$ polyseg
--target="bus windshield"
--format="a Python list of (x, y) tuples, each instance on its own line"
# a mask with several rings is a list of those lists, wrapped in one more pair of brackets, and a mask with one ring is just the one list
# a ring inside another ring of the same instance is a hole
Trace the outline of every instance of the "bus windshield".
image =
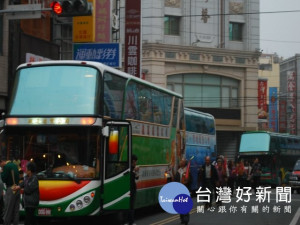
[(10, 115), (62, 115), (95, 114), (97, 109), (95, 107), (97, 100), (96, 98), (99, 90), (97, 86), (98, 74), (97, 70), (94, 68), (85, 66), (51, 65), (53, 66), (34, 67), (22, 68), (17, 72), (12, 93), (11, 105), (9, 106), (8, 113)]
[(250, 133), (246, 134), (243, 134), (241, 138), (240, 147), (239, 153), (254, 152), (267, 152), (269, 151), (270, 135), (266, 133)]
[(16, 160), (21, 167), (24, 173), (26, 171), (25, 167), (28, 161), (34, 161), (37, 166), (37, 174), (40, 179), (77, 179), (94, 178), (98, 176), (99, 164), (97, 159), (100, 151), (97, 146), (100, 146), (100, 139), (97, 135), (97, 129), (95, 128), (80, 127), (80, 129), (75, 127), (60, 127), (59, 129), (55, 128), (32, 129), (29, 131), (25, 128), (10, 128), (6, 130), (6, 136), (7, 142), (6, 149), (1, 149), (2, 152), (6, 151), (7, 158), (11, 160)]

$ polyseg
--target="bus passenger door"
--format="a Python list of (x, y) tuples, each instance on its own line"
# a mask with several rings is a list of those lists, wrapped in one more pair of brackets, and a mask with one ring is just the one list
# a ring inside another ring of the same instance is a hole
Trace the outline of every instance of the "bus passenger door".
[(130, 123), (125, 121), (108, 121), (106, 125), (103, 130), (103, 134), (105, 138), (104, 143), (104, 148), (103, 165), (104, 165), (102, 177), (103, 177), (101, 209), (106, 210), (117, 210), (130, 209), (130, 180), (131, 158), (131, 135), (132, 135)]

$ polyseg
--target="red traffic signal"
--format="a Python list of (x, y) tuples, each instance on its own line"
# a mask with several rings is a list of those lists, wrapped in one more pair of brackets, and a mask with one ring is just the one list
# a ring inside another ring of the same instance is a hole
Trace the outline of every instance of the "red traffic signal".
[(51, 5), (52, 10), (55, 14), (60, 15), (61, 14), (63, 10), (62, 11), (62, 6), (60, 2), (56, 1), (54, 2), (52, 2)]
[(92, 15), (92, 7), (91, 3), (87, 2), (87, 0), (61, 0), (57, 1), (53, 1), (51, 4), (52, 11), (57, 15), (61, 17), (66, 17), (81, 16), (85, 16)]

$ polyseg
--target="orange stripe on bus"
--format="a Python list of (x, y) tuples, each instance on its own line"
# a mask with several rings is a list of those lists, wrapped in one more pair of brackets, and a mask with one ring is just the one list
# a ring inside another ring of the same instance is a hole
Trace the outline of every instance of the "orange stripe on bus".
[(149, 188), (150, 187), (161, 186), (167, 183), (166, 180), (166, 178), (159, 178), (157, 179), (146, 180), (138, 181), (137, 184), (137, 189)]
[(91, 181), (81, 181), (79, 184), (73, 181), (49, 181), (41, 180), (39, 181), (40, 199), (42, 201), (47, 201), (56, 200), (67, 196), (75, 192), (83, 187), (89, 183)]

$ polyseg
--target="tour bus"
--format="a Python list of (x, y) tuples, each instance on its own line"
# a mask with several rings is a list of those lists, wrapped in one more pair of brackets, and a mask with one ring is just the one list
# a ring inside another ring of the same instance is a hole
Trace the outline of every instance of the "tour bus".
[(162, 186), (167, 183), (167, 175), (174, 174), (178, 167), (179, 162), (184, 155), (184, 139), (185, 130), (183, 100), (181, 95), (97, 62), (62, 60), (27, 63), (20, 65), (17, 69), (7, 111), (0, 123), (1, 141), (1, 157), (20, 163), (20, 170), (24, 169), (27, 162), (32, 161), (37, 165), (37, 175), (39, 179), (40, 197), (40, 203), (37, 210), (37, 217), (58, 218), (80, 216), (90, 216), (99, 215), (112, 210), (126, 210), (130, 208), (130, 181), (131, 159), (132, 153), (138, 157), (139, 175), (137, 185), (136, 208), (152, 205), (158, 203), (158, 195)]
[(190, 160), (190, 173), (191, 175), (190, 190), (194, 191), (199, 189), (199, 184), (198, 176), (201, 166), (205, 164), (205, 157), (210, 156), (213, 162), (216, 158), (217, 154), (216, 143), (216, 134), (215, 121), (214, 117), (210, 114), (197, 111), (189, 108), (185, 108), (184, 111), (185, 115), (186, 127), (186, 156), (187, 160)]
[(258, 158), (260, 163), (262, 167), (262, 172), (260, 180), (261, 184), (268, 184), (273, 186), (277, 186), (283, 184), (287, 184), (288, 181), (287, 172), (292, 169), (296, 161), (300, 156), (300, 137), (298, 136), (281, 133), (277, 133), (262, 131), (255, 132), (247, 132), (242, 134), (240, 143), (239, 154), (239, 160), (244, 158), (244, 161), (247, 161), (252, 165), (255, 158)]

